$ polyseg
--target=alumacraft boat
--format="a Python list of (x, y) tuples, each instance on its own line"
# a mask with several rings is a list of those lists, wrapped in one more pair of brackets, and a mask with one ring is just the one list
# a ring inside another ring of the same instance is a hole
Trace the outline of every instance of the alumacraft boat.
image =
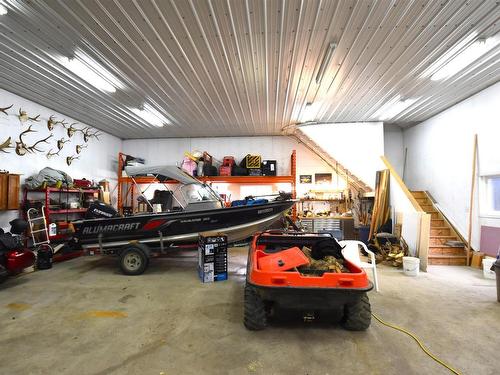
[[(289, 194), (281, 194), (274, 196), (272, 201), (262, 200), (249, 200), (247, 205), (231, 207), (224, 207), (224, 203), (218, 194), (209, 186), (203, 183), (174, 166), (139, 166), (125, 168), (126, 173), (134, 183), (136, 178), (142, 176), (154, 176), (156, 180), (163, 183), (167, 189), (162, 191), (149, 201), (141, 191), (143, 202), (150, 206), (151, 210), (159, 205), (166, 211), (158, 213), (148, 212), (125, 217), (119, 216), (115, 210), (102, 204), (94, 204), (88, 210), (86, 219), (73, 222), (74, 232), (72, 244), (85, 249), (99, 249), (101, 253), (119, 255), (121, 270), (127, 274), (139, 274), (145, 271), (151, 252), (165, 252), (167, 246), (190, 243), (196, 243), (200, 232), (211, 231), (224, 232), (228, 237), (228, 242), (233, 243), (250, 237), (256, 232), (264, 230), (280, 218), (294, 203)], [(174, 185), (170, 184), (172, 179), (180, 183)]]

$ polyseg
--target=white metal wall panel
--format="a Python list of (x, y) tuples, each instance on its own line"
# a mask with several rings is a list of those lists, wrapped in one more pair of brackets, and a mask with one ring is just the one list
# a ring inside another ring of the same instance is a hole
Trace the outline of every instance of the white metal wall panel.
[[(500, 6), (497, 0), (453, 1), (413, 0), (77, 0), (42, 0), (36, 1), (4, 0), (8, 13), (0, 17), (0, 87), (123, 138), (174, 137), (280, 134), (283, 127), (299, 122), (308, 102), (319, 103), (315, 119), (320, 122), (375, 121), (378, 109), (398, 95), (404, 98), (419, 98), (416, 102), (389, 120), (404, 126), (422, 121), (498, 81), (500, 77), (500, 45), (452, 78), (442, 82), (431, 81), (425, 70), (448, 50), (474, 33), (487, 38), (499, 32)], [(116, 76), (123, 85), (113, 94), (101, 92), (67, 70), (57, 60), (58, 56), (71, 57), (76, 49), (83, 51)], [(171, 125), (157, 128), (135, 115), (130, 109), (141, 105), (146, 101), (171, 120)], [(332, 41), (338, 44), (321, 82), (316, 84), (316, 76), (327, 47)]]

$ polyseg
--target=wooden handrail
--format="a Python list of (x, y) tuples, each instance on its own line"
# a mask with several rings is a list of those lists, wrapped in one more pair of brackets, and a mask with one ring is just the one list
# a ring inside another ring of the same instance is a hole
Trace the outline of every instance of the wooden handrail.
[(417, 212), (425, 212), (421, 207), (409, 190), (399, 175), (390, 163), (385, 156), (381, 156), (381, 158), (387, 169), (389, 169), (391, 176), (393, 176), (396, 181), (406, 196), (410, 201)]
[(450, 227), (454, 235), (459, 238), (460, 241), (464, 243), (465, 247), (468, 245), (467, 241), (457, 228), (447, 217), (440, 207), (439, 204), (434, 198), (428, 191), (423, 191), (431, 202), (434, 208), (435, 209), (441, 214), (443, 219)]

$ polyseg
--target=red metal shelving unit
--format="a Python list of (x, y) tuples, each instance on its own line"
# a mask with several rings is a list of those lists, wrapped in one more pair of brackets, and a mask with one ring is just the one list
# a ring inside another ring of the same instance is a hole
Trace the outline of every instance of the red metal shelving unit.
[[(26, 202), (28, 201), (28, 194), (33, 193), (44, 193), (44, 198), (45, 214), (48, 226), (51, 223), (55, 222), (53, 215), (66, 215), (83, 214), (88, 210), (86, 208), (66, 209), (50, 209), (50, 198), (52, 193), (71, 194), (82, 194), (93, 195), (98, 192), (98, 189), (94, 189), (82, 188), (84, 189), (47, 187), (42, 189), (24, 189), (23, 197), (23, 201)], [(58, 235), (49, 236), (50, 241), (64, 240), (69, 236), (66, 234), (56, 234)]]

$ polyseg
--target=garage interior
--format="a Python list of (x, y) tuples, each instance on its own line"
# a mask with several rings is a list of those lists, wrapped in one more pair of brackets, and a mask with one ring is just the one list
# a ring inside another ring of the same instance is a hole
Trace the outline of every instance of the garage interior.
[(0, 373), (5, 374), (326, 374), (338, 372), (380, 374), (497, 374), (498, 325), (500, 321), (500, 157), (498, 151), (500, 107), (500, 5), (498, 1), (356, 0), (125, 0), (53, 1), (0, 0), (0, 346)]

